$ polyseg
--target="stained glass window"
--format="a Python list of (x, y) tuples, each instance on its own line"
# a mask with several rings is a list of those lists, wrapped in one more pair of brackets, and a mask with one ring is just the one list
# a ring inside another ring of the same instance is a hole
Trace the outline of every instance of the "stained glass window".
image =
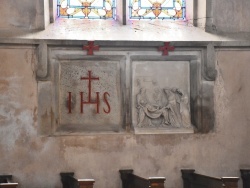
[(74, 18), (95, 19), (115, 19), (115, 11), (116, 9), (115, 0), (58, 0), (58, 5), (57, 3), (58, 9), (58, 17)]
[(130, 0), (129, 11), (130, 20), (131, 19), (185, 19), (185, 9), (186, 11), (185, 4), (185, 0)]

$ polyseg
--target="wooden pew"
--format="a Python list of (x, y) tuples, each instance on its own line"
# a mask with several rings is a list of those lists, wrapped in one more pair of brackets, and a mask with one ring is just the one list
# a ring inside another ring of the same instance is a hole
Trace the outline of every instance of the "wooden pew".
[(181, 170), (182, 174), (183, 182), (183, 187), (186, 188), (237, 188), (238, 186), (238, 182), (239, 178), (237, 177), (215, 177), (207, 176), (195, 173), (195, 170), (191, 169), (183, 169)]
[(250, 169), (240, 169), (242, 181), (243, 181), (243, 188), (250, 188)]
[(0, 188), (16, 188), (18, 185), (18, 183), (13, 183), (11, 182), (12, 176), (13, 175), (0, 175)]
[(62, 185), (63, 183), (63, 188), (93, 188), (93, 187), (95, 180), (93, 179), (76, 179), (74, 176), (74, 172), (67, 172), (65, 173), (60, 173), (61, 179)]
[(122, 182), (122, 188), (164, 188), (164, 183), (166, 179), (165, 177), (150, 177), (147, 179), (137, 176), (133, 174), (133, 170), (132, 169), (129, 169), (125, 170), (119, 170)]

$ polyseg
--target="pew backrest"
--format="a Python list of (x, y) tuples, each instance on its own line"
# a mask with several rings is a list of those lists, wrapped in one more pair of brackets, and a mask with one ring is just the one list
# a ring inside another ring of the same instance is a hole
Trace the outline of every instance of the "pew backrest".
[(147, 179), (141, 177), (133, 174), (133, 170), (132, 169), (129, 169), (125, 170), (119, 170), (122, 182), (122, 187), (125, 188), (164, 188), (164, 184), (166, 179), (165, 177), (150, 177)]
[(191, 169), (181, 169), (183, 181), (183, 187), (186, 188), (238, 188), (238, 182), (239, 178), (237, 177), (213, 177), (199, 174), (195, 173), (195, 170)]
[(240, 169), (242, 181), (243, 183), (243, 188), (250, 188), (250, 169)]

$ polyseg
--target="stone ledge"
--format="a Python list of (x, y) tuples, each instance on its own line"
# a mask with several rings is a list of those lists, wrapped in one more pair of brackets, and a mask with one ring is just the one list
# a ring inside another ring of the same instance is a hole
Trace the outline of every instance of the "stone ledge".
[(205, 41), (209, 42), (214, 41), (236, 41), (234, 40), (242, 41), (249, 40), (250, 33), (236, 34), (213, 34), (205, 32), (204, 30), (193, 26), (184, 21), (174, 21), (152, 20), (134, 20), (129, 22), (128, 25), (121, 25), (119, 22), (111, 20), (87, 20), (65, 19), (59, 18), (53, 23), (48, 26), (46, 30), (41, 31), (23, 30), (0, 30), (0, 38), (23, 39), (33, 39), (56, 40), (89, 40), (120, 41), (192, 41)]

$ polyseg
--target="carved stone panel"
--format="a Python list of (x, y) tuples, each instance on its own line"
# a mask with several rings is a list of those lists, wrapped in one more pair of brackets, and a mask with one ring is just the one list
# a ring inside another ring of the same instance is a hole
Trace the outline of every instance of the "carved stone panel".
[(190, 102), (190, 66), (189, 61), (133, 61), (132, 66), (132, 123), (136, 133), (149, 133), (156, 132), (154, 133), (175, 132), (193, 132), (193, 127), (191, 123)]
[(122, 124), (121, 119), (121, 102), (120, 79), (119, 62), (113, 61), (86, 61), (64, 61), (60, 62), (59, 85), (59, 125), (58, 130), (85, 131), (119, 131), (119, 125)]

